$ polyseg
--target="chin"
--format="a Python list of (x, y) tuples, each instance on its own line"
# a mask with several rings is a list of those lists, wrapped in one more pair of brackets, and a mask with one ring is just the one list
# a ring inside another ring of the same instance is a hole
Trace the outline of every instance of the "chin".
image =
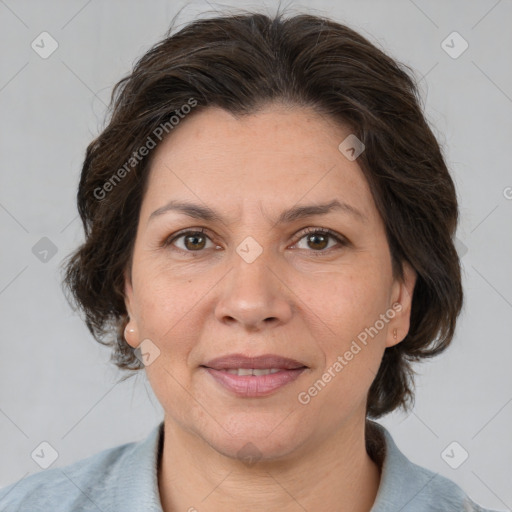
[(266, 439), (256, 440), (248, 438), (244, 439), (225, 439), (224, 442), (220, 441), (210, 445), (220, 454), (229, 458), (238, 460), (247, 466), (251, 466), (257, 463), (277, 461), (284, 461), (297, 447), (295, 442), (281, 440), (277, 439), (272, 440)]
[(229, 458), (243, 460), (247, 465), (259, 461), (282, 460), (291, 454), (301, 445), (303, 440), (299, 435), (298, 429), (289, 423), (283, 421), (283, 416), (276, 417), (271, 420), (268, 415), (258, 421), (253, 414), (234, 417), (229, 420), (224, 420), (221, 428), (217, 423), (211, 426), (214, 431), (197, 433), (214, 449), (219, 453)]

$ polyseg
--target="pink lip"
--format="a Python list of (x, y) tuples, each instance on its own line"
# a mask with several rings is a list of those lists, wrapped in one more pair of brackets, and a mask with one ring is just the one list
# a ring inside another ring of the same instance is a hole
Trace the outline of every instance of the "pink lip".
[[(222, 370), (218, 370), (211, 368), (204, 368), (220, 385), (237, 395), (249, 398), (265, 396), (270, 394), (289, 383), (297, 379), (303, 371), (308, 368), (305, 367), (294, 369), (285, 369), (279, 372), (271, 374), (258, 376), (240, 376), (232, 374)], [(243, 366), (237, 366), (237, 368), (243, 368)], [(252, 368), (255, 366), (249, 366), (248, 368)]]
[(292, 370), (305, 367), (306, 365), (298, 361), (273, 354), (266, 354), (258, 356), (247, 356), (237, 353), (213, 359), (201, 366), (217, 370), (242, 368), (243, 369), (255, 368), (264, 369), (279, 369)]

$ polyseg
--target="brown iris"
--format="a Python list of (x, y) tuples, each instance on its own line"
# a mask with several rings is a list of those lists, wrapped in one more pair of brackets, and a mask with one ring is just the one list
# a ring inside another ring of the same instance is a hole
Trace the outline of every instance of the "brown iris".
[[(313, 239), (314, 240), (313, 244), (317, 244), (317, 246), (316, 247), (312, 246), (312, 248), (317, 249), (323, 249), (327, 246), (328, 242), (329, 235), (324, 234), (320, 233), (314, 233), (309, 235), (308, 236), (308, 243), (311, 243)], [(319, 243), (322, 246), (318, 246)], [(320, 243), (318, 240), (321, 239)]]
[[(206, 238), (203, 234), (199, 233), (195, 233), (185, 236), (184, 243), (188, 250), (199, 250), (204, 248), (206, 242)], [(190, 241), (192, 245), (193, 246), (189, 246), (188, 242)], [(202, 244), (198, 242), (198, 240), (202, 240)], [(194, 244), (199, 244), (200, 245), (196, 245)]]

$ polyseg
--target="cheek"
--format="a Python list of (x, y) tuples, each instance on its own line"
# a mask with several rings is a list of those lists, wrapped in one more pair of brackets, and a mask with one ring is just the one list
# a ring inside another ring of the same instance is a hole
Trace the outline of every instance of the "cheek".
[(189, 356), (201, 335), (200, 324), (194, 320), (199, 313), (202, 295), (193, 281), (170, 278), (171, 273), (158, 270), (141, 275), (138, 298), (139, 330), (141, 337), (152, 339), (160, 351), (156, 360), (145, 368), (148, 379), (156, 396), (166, 411), (174, 411), (175, 419), (182, 422), (185, 418), (181, 405), (191, 399), (187, 390), (190, 384)]
[(191, 285), (191, 278), (181, 278), (177, 272), (158, 261), (153, 261), (157, 258), (147, 257), (136, 260), (133, 271), (135, 298), (140, 321), (148, 328), (161, 328), (166, 324), (168, 329), (190, 310), (197, 294), (197, 286)]
[[(191, 290), (182, 284), (170, 281), (167, 273), (140, 266), (134, 274), (134, 299), (137, 321), (137, 327), (140, 339), (150, 339), (160, 349), (159, 364), (163, 363), (168, 366), (169, 343), (172, 348), (174, 360), (181, 359), (179, 355), (188, 342), (187, 337), (191, 334), (194, 324), (187, 320), (194, 303), (194, 298), (191, 294)], [(148, 373), (153, 370), (147, 366)]]
[[(364, 277), (353, 277), (348, 279), (333, 275), (328, 288), (316, 295), (314, 299), (318, 306), (314, 311), (322, 321), (317, 323), (322, 331), (314, 333), (320, 351), (324, 354), (323, 366), (317, 368), (307, 384), (308, 388), (303, 389), (303, 400), (309, 400), (314, 412), (315, 420), (331, 426), (333, 417), (345, 417), (358, 408), (365, 400), (369, 389), (379, 368), (385, 346), (384, 340), (385, 328), (376, 332), (371, 329), (386, 310), (387, 291), (382, 282), (368, 274)], [(315, 315), (310, 313), (308, 323), (316, 322)]]
[(364, 270), (360, 268), (353, 268), (315, 275), (314, 281), (308, 280), (300, 294), (304, 302), (317, 316), (320, 322), (324, 324), (324, 328), (328, 327), (326, 340), (337, 336), (340, 341), (348, 339), (373, 324), (386, 309), (389, 290), (381, 272), (373, 271), (368, 265)]
[[(386, 323), (382, 322), (381, 315), (386, 313), (388, 292), (381, 273), (368, 271), (363, 272), (339, 274), (333, 273), (328, 277), (328, 287), (320, 286), (309, 304), (314, 314), (309, 313), (310, 323), (317, 322), (321, 331), (314, 334), (320, 349), (324, 355), (324, 368), (318, 369), (321, 382), (316, 386), (321, 388), (323, 384), (329, 389), (317, 403), (323, 401), (328, 406), (347, 408), (363, 399), (378, 370), (385, 346)], [(315, 320), (316, 315), (321, 321)]]

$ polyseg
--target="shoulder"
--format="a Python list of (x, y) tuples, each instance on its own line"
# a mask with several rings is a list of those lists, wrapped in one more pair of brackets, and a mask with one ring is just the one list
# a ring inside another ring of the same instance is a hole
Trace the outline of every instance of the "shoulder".
[(98, 512), (98, 510), (118, 510), (120, 505), (124, 511), (133, 510), (131, 498), (135, 493), (152, 491), (151, 486), (155, 484), (157, 448), (160, 430), (158, 426), (144, 441), (127, 443), (105, 450), (66, 466), (44, 470), (26, 477), (0, 490), (0, 511), (6, 512), (67, 512), (79, 510), (83, 512)]
[(375, 422), (371, 422), (366, 424), (369, 430), (367, 437), (367, 448), (373, 459), (381, 464), (381, 480), (374, 506), (370, 512), (389, 512), (399, 510), (403, 512), (436, 512), (441, 510), (445, 512), (498, 512), (482, 507), (473, 501), (463, 489), (450, 479), (412, 462), (401, 452), (393, 440), (390, 433), (381, 425)]
[(451, 480), (439, 474), (413, 463), (409, 461), (408, 470), (417, 482), (415, 489), (416, 493), (412, 498), (411, 503), (403, 511), (414, 511), (416, 512), (423, 511), (427, 512), (441, 510), (445, 512), (498, 512), (493, 510), (482, 507), (471, 499), (469, 496), (461, 487)]
[(26, 477), (0, 490), (0, 509), (5, 512), (24, 511), (34, 512), (51, 510), (56, 512), (74, 510), (99, 510), (94, 504), (95, 495), (99, 486), (103, 487), (116, 476), (119, 466), (133, 448), (134, 442), (109, 449), (64, 467), (44, 470)]

